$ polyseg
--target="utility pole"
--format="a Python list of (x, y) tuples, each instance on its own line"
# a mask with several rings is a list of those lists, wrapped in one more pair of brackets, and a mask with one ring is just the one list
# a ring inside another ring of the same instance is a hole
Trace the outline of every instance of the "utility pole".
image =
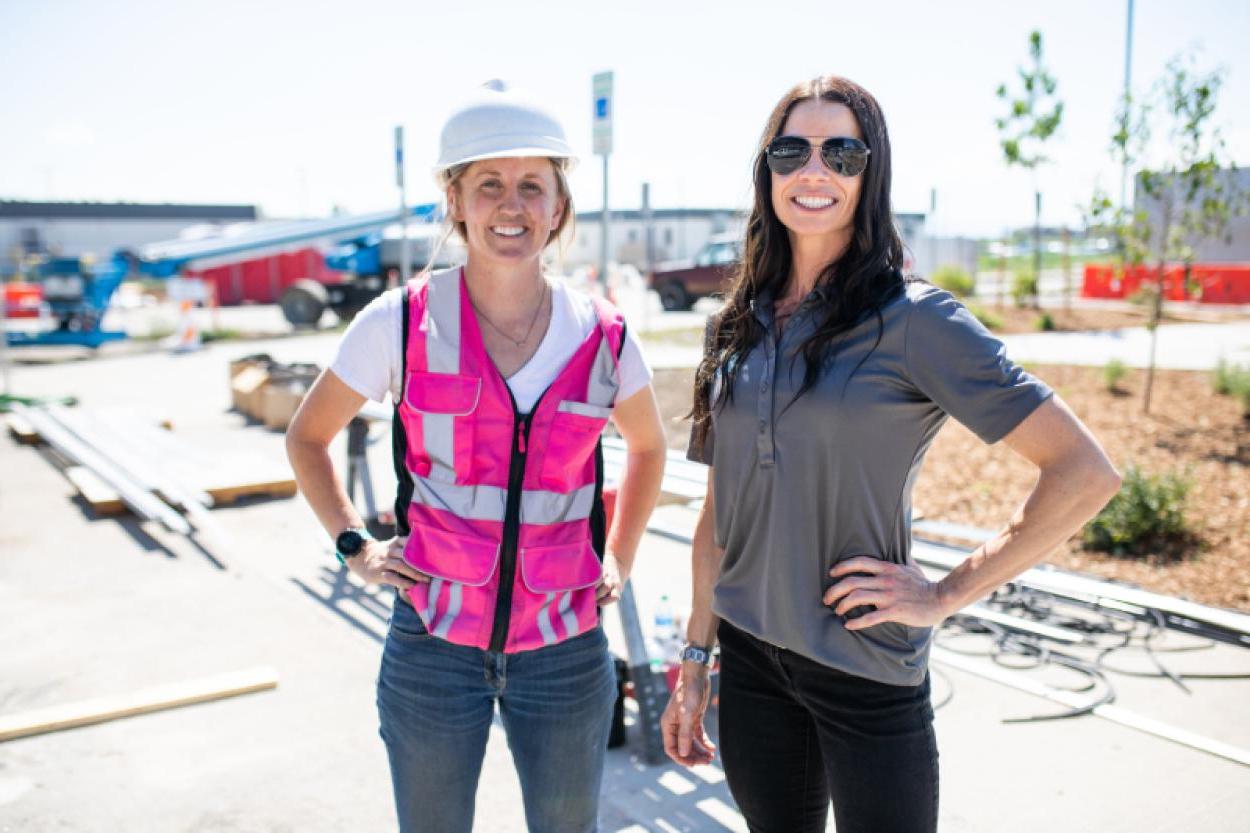
[(406, 285), (411, 276), (411, 257), (410, 242), (408, 232), (408, 211), (406, 201), (406, 192), (404, 168), (404, 129), (402, 125), (397, 125), (394, 130), (395, 144), (396, 181), (399, 189), (400, 205), (401, 260), (400, 271), (400, 285)]
[[(1127, 13), (1123, 101), (1122, 128), (1126, 136), (1128, 131), (1130, 110), (1132, 50), (1134, 7), (1134, 0), (1127, 0)], [(1127, 189), (1129, 161), (1127, 152), (1122, 165), (1120, 193), (1120, 209), (1127, 209)]]

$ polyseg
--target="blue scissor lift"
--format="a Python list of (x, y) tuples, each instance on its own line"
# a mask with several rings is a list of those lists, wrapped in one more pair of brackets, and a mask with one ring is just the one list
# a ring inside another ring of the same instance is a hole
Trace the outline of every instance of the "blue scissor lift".
[[(6, 336), (10, 346), (71, 345), (93, 348), (127, 337), (124, 332), (103, 330), (101, 324), (113, 296), (122, 281), (132, 274), (166, 280), (194, 267), (200, 268), (286, 250), (321, 239), (338, 243), (328, 257), (330, 267), (350, 270), (356, 278), (342, 284), (324, 285), (308, 279), (296, 282), (279, 301), (288, 320), (296, 326), (314, 325), (326, 307), (349, 317), (385, 287), (384, 271), (393, 257), (388, 259), (391, 240), (385, 238), (383, 230), (401, 220), (396, 210), (359, 215), (254, 226), (243, 231), (197, 240), (176, 240), (146, 245), (133, 252), (120, 250), (112, 258), (95, 263), (79, 258), (52, 258), (37, 266), (36, 275), (55, 326), (42, 332), (9, 331)], [(439, 217), (437, 204), (423, 204), (409, 208), (409, 218), (431, 225)], [(428, 226), (419, 236), (427, 239), (437, 233), (437, 226)]]

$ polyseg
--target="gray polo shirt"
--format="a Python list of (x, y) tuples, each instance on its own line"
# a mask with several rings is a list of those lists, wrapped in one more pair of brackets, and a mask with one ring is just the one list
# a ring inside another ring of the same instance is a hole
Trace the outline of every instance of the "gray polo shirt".
[[(1053, 393), (1047, 386), (1006, 359), (1004, 347), (950, 293), (914, 280), (884, 308), (880, 344), (876, 316), (870, 316), (844, 336), (837, 357), (812, 389), (791, 402), (803, 379), (805, 362), (797, 348), (814, 330), (814, 292), (794, 314), (779, 340), (767, 338), (746, 357), (737, 376), (732, 403), (713, 411), (712, 428), (703, 449), (690, 448), (688, 458), (713, 466), (715, 541), (725, 552), (714, 598), (714, 611), (725, 620), (763, 640), (846, 672), (890, 684), (915, 685), (924, 679), (932, 630), (888, 622), (859, 631), (847, 631), (840, 617), (821, 602), (833, 564), (856, 555), (869, 555), (899, 563), (910, 562), (911, 491), (929, 446), (949, 414), (990, 444), (1000, 440)], [(755, 317), (772, 332), (772, 302), (763, 297), (755, 305)]]

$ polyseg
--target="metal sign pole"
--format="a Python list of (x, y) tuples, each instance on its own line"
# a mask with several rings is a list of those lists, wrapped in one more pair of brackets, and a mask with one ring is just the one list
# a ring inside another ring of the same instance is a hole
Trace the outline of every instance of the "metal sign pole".
[(644, 234), (644, 261), (642, 293), (642, 332), (650, 331), (650, 274), (654, 267), (654, 240), (653, 217), (650, 202), (650, 183), (643, 182), (641, 188), (641, 211)]
[(400, 269), (400, 285), (406, 284), (411, 279), (411, 257), (410, 242), (408, 232), (408, 213), (406, 201), (406, 188), (405, 184), (403, 142), (404, 134), (403, 125), (395, 126), (395, 153), (396, 177), (400, 199), (401, 262)]
[(609, 71), (595, 74), (592, 81), (592, 94), (593, 108), (592, 127), (594, 147), (594, 153), (603, 156), (603, 204), (601, 213), (600, 282), (606, 297), (608, 284), (609, 242), (609, 159), (612, 149), (612, 103), (613, 73)]
[(602, 158), (603, 166), (603, 202), (601, 214), (601, 241), (600, 264), (600, 281), (606, 298), (608, 283), (609, 245), (610, 226), (608, 205), (609, 173), (609, 154), (603, 154)]

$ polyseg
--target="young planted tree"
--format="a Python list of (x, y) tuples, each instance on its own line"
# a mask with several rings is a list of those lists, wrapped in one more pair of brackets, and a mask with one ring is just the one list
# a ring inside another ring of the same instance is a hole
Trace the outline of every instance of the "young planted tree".
[[(1138, 104), (1131, 97), (1123, 101), (1112, 141), (1112, 156), (1125, 165), (1143, 164), (1136, 181), (1139, 192), (1133, 208), (1114, 205), (1104, 191), (1096, 190), (1089, 213), (1090, 222), (1113, 233), (1123, 265), (1153, 264), (1149, 287), (1150, 318), (1147, 325), (1151, 338), (1143, 405), (1149, 413), (1157, 354), (1157, 332), (1167, 294), (1166, 270), (1169, 263), (1182, 265), (1184, 285), (1189, 286), (1197, 247), (1205, 241), (1227, 238), (1230, 217), (1246, 211), (1248, 195), (1238, 187), (1232, 161), (1226, 157), (1224, 140), (1214, 122), (1217, 95), (1223, 82), (1222, 69), (1203, 74), (1194, 69), (1192, 60), (1174, 59), (1167, 65), (1164, 77), (1155, 83), (1151, 98)], [(1161, 128), (1163, 141), (1151, 144), (1154, 128)]]
[[(1053, 136), (1061, 123), (1064, 105), (1056, 96), (1057, 82), (1044, 65), (1042, 35), (1036, 29), (1029, 36), (1029, 64), (1016, 69), (1021, 88), (1011, 92), (1005, 83), (997, 87), (996, 96), (1008, 104), (1008, 114), (995, 120), (1000, 136), (1000, 143), (1007, 167), (1018, 166), (1030, 171), (1034, 189), (1033, 278), (1040, 290), (1042, 254), (1040, 217), (1042, 197), (1038, 184), (1037, 168), (1050, 160), (1041, 152), (1045, 142)], [(1034, 306), (1041, 306), (1035, 295)]]

